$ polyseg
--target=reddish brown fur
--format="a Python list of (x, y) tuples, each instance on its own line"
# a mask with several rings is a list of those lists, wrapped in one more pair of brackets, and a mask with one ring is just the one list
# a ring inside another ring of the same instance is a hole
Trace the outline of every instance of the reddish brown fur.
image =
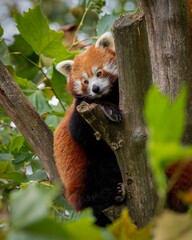
[[(80, 210), (82, 207), (80, 201), (82, 197), (82, 192), (84, 188), (85, 183), (84, 182), (85, 173), (87, 165), (87, 161), (84, 148), (82, 149), (81, 145), (74, 140), (71, 135), (69, 124), (70, 126), (71, 117), (74, 111), (75, 101), (66, 113), (65, 117), (57, 128), (54, 134), (54, 151), (57, 168), (59, 172), (61, 179), (64, 184), (66, 192), (66, 198), (71, 206), (76, 210)], [(74, 82), (81, 81), (80, 86), (79, 86), (83, 93), (79, 95), (86, 96), (87, 84), (82, 80), (89, 80), (82, 77), (83, 71), (87, 74), (89, 78), (93, 76), (92, 68), (95, 67), (102, 70), (105, 63), (116, 63), (116, 60), (114, 51), (109, 49), (103, 49), (97, 48), (93, 45), (88, 48), (88, 50), (79, 55), (75, 56), (73, 67), (70, 74), (69, 74), (67, 87), (70, 92), (76, 97), (78, 94), (75, 89)], [(116, 80), (118, 76), (115, 76), (114, 80)], [(104, 71), (103, 74), (107, 74)], [(113, 78), (109, 80), (113, 81), (113, 79)]]
[[(97, 48), (93, 45), (89, 47), (88, 50), (81, 54), (76, 56), (74, 60), (74, 63), (72, 71), (69, 77), (70, 81), (68, 83), (68, 89), (73, 95), (74, 93), (74, 82), (77, 80), (81, 80), (82, 78), (82, 68), (88, 75), (88, 77), (91, 77), (93, 75), (92, 71), (92, 67), (96, 66), (98, 69), (102, 69), (104, 64), (111, 62), (111, 63), (116, 61), (115, 53), (110, 49), (105, 49), (105, 50), (98, 48)], [(86, 90), (86, 85), (82, 83), (82, 90)], [(71, 77), (72, 75), (73, 77), (73, 78)], [(94, 61), (94, 65), (93, 63)]]
[(176, 211), (184, 212), (182, 211), (186, 210), (186, 206), (184, 206), (182, 202), (178, 197), (178, 193), (180, 192), (184, 192), (188, 191), (192, 189), (192, 163), (191, 161), (182, 167), (181, 164), (177, 163), (168, 168), (167, 172), (166, 173), (169, 179), (174, 176), (173, 175), (178, 173), (178, 176), (176, 176), (176, 182), (173, 186), (168, 195), (168, 203), (169, 207)]
[[(75, 210), (80, 210), (79, 196), (81, 195), (81, 191), (83, 183), (83, 171), (85, 168), (86, 158), (84, 152), (81, 148), (72, 138), (69, 132), (68, 128), (69, 122), (71, 115), (74, 110), (74, 103), (67, 112), (65, 117), (57, 128), (54, 134), (54, 150), (57, 168), (59, 172), (61, 179), (65, 186), (66, 190), (66, 197), (68, 201)], [(62, 157), (65, 156), (65, 159)]]

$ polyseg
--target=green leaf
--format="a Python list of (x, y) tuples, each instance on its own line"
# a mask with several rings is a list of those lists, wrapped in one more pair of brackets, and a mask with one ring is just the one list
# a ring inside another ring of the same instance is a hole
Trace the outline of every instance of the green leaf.
[(20, 87), (26, 95), (30, 95), (34, 93), (38, 90), (37, 86), (31, 81), (28, 80), (28, 79), (16, 76), (15, 79), (17, 83), (18, 83)]
[(14, 171), (13, 167), (12, 166), (10, 161), (0, 161), (0, 172), (1, 174), (6, 173), (10, 173)]
[(4, 31), (1, 25), (0, 26), (0, 37), (3, 35)]
[(0, 153), (0, 160), (11, 160), (12, 158), (12, 154), (8, 153)]
[(39, 220), (27, 226), (23, 229), (10, 232), (8, 236), (8, 240), (53, 240), (53, 239), (56, 240), (71, 239), (72, 240), (62, 224), (60, 224), (53, 219), (45, 218), (46, 219)]
[(154, 85), (149, 91), (146, 99), (145, 110), (145, 118), (147, 123), (149, 127), (150, 135), (155, 141), (161, 141), (165, 142), (172, 141), (180, 141), (181, 137), (182, 137), (185, 125), (185, 119), (186, 97), (187, 95), (186, 88), (182, 88), (180, 93), (175, 100), (171, 106), (170, 98), (160, 93), (158, 89)]
[(117, 16), (113, 14), (106, 14), (100, 18), (98, 22), (97, 31), (97, 35), (101, 35), (106, 32), (109, 31), (111, 31), (111, 28), (114, 22), (117, 18)]
[(113, 238), (111, 234), (106, 230), (100, 228), (93, 223), (94, 219), (91, 213), (90, 209), (84, 211), (74, 220), (69, 222), (63, 223), (59, 222), (55, 219), (49, 216), (50, 211), (50, 207), (54, 198), (56, 197), (56, 189), (49, 185), (35, 184), (30, 184), (25, 188), (21, 190), (17, 191), (11, 193), (10, 203), (11, 219), (11, 231), (9, 232), (8, 239), (11, 240), (33, 239), (46, 240), (52, 239), (57, 240), (67, 239), (76, 240), (82, 240), (87, 239), (100, 240), (105, 239), (112, 240)]
[(49, 27), (47, 20), (43, 14), (39, 5), (37, 5), (34, 9), (30, 9), (29, 11), (24, 13), (23, 16), (18, 13), (16, 13), (15, 18), (17, 25), (18, 28), (22, 36), (25, 40), (33, 49), (38, 55), (43, 54), (51, 58), (54, 58), (56, 62), (58, 62), (62, 60), (67, 59), (71, 57), (65, 46), (62, 43), (63, 33), (52, 30)]
[(86, 7), (92, 9), (90, 10), (99, 14), (102, 13), (102, 7), (104, 7), (106, 3), (106, 1), (104, 0), (88, 0), (90, 1), (86, 1)]
[(7, 46), (4, 40), (2, 39), (0, 39), (0, 60), (6, 65), (10, 65), (11, 63), (9, 51)]
[(52, 110), (48, 103), (48, 102), (45, 98), (41, 90), (37, 90), (37, 91), (28, 97), (28, 98), (33, 105), (41, 116), (43, 114), (46, 113), (51, 112)]
[(22, 173), (16, 172), (10, 172), (12, 173), (1, 174), (0, 172), (0, 178), (3, 179), (10, 181), (13, 181), (15, 183), (21, 183), (23, 181), (23, 177)]
[(36, 184), (32, 184), (27, 187), (27, 188), (17, 191), (11, 193), (10, 205), (11, 213), (11, 217), (12, 225), (16, 228), (23, 228), (30, 224), (34, 223), (48, 216), (52, 200), (56, 193), (54, 188), (52, 187), (47, 188)]
[(23, 152), (19, 152), (18, 155), (16, 155), (14, 160), (12, 161), (14, 165), (15, 164), (16, 165), (24, 162), (27, 161), (31, 160), (32, 156), (33, 158), (33, 153)]
[(29, 56), (33, 53), (33, 49), (32, 48), (23, 38), (20, 34), (18, 35), (14, 35), (14, 39), (15, 39), (14, 43), (10, 46), (9, 47), (9, 51), (12, 52), (20, 52), (25, 56)]
[[(112, 235), (107, 230), (103, 229), (102, 230), (97, 226), (94, 223), (94, 219), (91, 213), (90, 209), (87, 209), (83, 211), (76, 220), (68, 222), (65, 225), (65, 229), (69, 232), (72, 239), (75, 240), (82, 240), (86, 239), (99, 240), (105, 239), (112, 240), (114, 239)], [(75, 228), (75, 232), (74, 230)]]
[(176, 162), (180, 161), (184, 161), (192, 157), (192, 146), (183, 146), (181, 140), (184, 132), (185, 122), (186, 102), (187, 92), (185, 87), (182, 88), (179, 94), (173, 102), (172, 105), (168, 96), (161, 94), (157, 88), (153, 86), (149, 91), (146, 99), (145, 106), (145, 117), (148, 129), (147, 153), (148, 153), (150, 164), (156, 181), (158, 194), (161, 199), (165, 198), (166, 194), (167, 181), (165, 173), (168, 166)]
[(64, 100), (68, 105), (72, 102), (72, 97), (67, 90), (66, 85), (66, 78), (61, 74), (54, 68), (53, 67), (53, 72), (52, 76), (51, 81), (52, 86), (57, 96), (60, 100)]
[(27, 179), (31, 181), (39, 181), (46, 180), (47, 179), (47, 175), (45, 171), (46, 170), (39, 170), (37, 171), (32, 174), (27, 176)]
[(23, 139), (25, 138), (21, 135), (17, 136), (13, 136), (11, 139), (11, 142), (9, 148), (10, 152), (15, 151), (13, 150), (18, 150), (18, 152), (23, 145), (25, 139)]
[(60, 117), (52, 115), (53, 116), (48, 116), (45, 121), (49, 127), (53, 127), (55, 129), (58, 125), (60, 122), (62, 118), (63, 117)]
[(10, 161), (0, 161), (0, 178), (3, 179), (10, 181), (10, 180), (15, 182), (19, 183), (23, 180), (23, 176), (20, 172), (16, 172), (14, 168), (12, 166)]

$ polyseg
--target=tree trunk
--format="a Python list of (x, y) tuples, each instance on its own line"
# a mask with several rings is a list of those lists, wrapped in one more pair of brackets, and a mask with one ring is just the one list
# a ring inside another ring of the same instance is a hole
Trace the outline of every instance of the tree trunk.
[(155, 204), (155, 197), (151, 172), (148, 166), (145, 147), (146, 137), (145, 125), (143, 119), (143, 115), (144, 97), (151, 84), (151, 66), (149, 54), (147, 35), (144, 17), (141, 15), (122, 15), (116, 22), (113, 27), (114, 32), (116, 49), (119, 72), (120, 104), (123, 114), (123, 123), (114, 123), (106, 119), (104, 115), (97, 105), (93, 104), (89, 105), (84, 103), (77, 109), (93, 128), (96, 132), (96, 136), (103, 138), (113, 150), (116, 155), (120, 168), (124, 184), (125, 184), (127, 196), (126, 206), (128, 206), (130, 215), (135, 223), (139, 227), (143, 226), (154, 216)]
[(185, 83), (187, 83), (189, 88), (189, 93), (187, 113), (187, 124), (185, 136), (185, 143), (192, 143), (192, 93), (192, 42), (192, 0), (181, 0), (177, 1), (173, 0), (138, 0), (138, 4), (141, 10), (144, 14), (146, 18), (147, 27), (152, 67), (153, 82), (158, 85), (162, 92), (170, 96), (171, 101), (175, 98), (181, 86)]
[(54, 180), (59, 181), (59, 176), (55, 164), (53, 156), (53, 135), (51, 131), (43, 120), (38, 114), (18, 86), (4, 66), (0, 60), (0, 104), (8, 115), (16, 125), (19, 130), (23, 135), (42, 162), (43, 165), (47, 173), (50, 180)]
[(120, 106), (124, 115), (124, 123), (122, 126), (121, 133), (124, 138), (124, 141), (121, 148), (117, 151), (117, 155), (123, 179), (126, 184), (127, 196), (128, 194), (127, 204), (131, 217), (139, 227), (144, 226), (154, 215), (155, 205), (155, 197), (151, 172), (148, 166), (145, 147), (146, 139), (146, 131), (143, 116), (144, 98), (151, 84), (152, 77), (151, 72), (151, 65), (149, 53), (148, 42), (145, 20), (143, 15), (122, 15), (115, 23), (113, 27), (115, 40), (117, 59), (119, 71)]

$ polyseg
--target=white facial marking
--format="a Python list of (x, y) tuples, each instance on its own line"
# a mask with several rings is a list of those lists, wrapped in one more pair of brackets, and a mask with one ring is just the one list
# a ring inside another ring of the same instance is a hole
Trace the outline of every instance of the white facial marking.
[(95, 76), (98, 69), (98, 67), (97, 66), (93, 66), (92, 68), (92, 72)]
[(107, 63), (105, 64), (103, 69), (107, 72), (108, 72), (114, 75), (118, 75), (118, 73), (117, 64), (115, 63)]
[[(89, 91), (91, 96), (94, 96), (101, 97), (109, 92), (110, 88), (110, 83), (108, 78), (99, 78), (98, 80), (98, 78), (94, 76), (94, 77), (91, 78), (89, 82)], [(92, 91), (93, 84), (94, 85), (95, 85), (99, 87), (100, 89), (99, 93), (96, 93)]]
[(74, 89), (75, 93), (79, 95), (83, 94), (82, 88), (81, 85), (81, 81), (80, 80), (76, 80), (74, 83)]
[(82, 76), (84, 79), (88, 79), (88, 75), (85, 71), (84, 73), (83, 71)]

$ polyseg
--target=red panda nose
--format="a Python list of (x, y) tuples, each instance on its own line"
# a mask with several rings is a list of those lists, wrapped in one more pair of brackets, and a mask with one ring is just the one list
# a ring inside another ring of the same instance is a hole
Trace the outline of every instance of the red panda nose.
[(100, 91), (100, 87), (94, 84), (93, 83), (92, 90), (94, 93), (99, 93)]

